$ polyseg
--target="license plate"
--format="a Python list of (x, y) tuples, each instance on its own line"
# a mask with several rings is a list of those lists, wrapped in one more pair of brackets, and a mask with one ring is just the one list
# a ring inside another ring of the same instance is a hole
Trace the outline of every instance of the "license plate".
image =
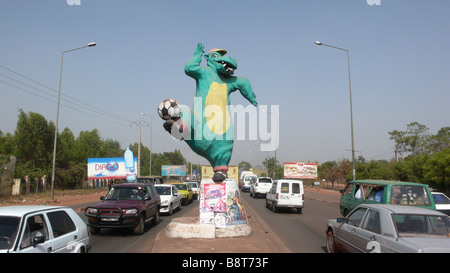
[(118, 221), (118, 218), (101, 218), (102, 221)]

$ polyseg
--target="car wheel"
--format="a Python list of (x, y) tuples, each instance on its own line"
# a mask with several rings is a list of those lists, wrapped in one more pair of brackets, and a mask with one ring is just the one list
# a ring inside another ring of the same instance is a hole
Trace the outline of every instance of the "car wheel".
[(297, 208), (297, 213), (300, 214), (302, 213), (302, 208)]
[(171, 203), (169, 207), (168, 214), (168, 215), (172, 215), (173, 213), (173, 204)]
[(337, 252), (335, 242), (334, 235), (332, 230), (328, 230), (327, 233), (326, 245), (327, 249), (327, 253), (335, 253)]
[(142, 235), (144, 232), (145, 222), (144, 215), (141, 215), (139, 219), (139, 223), (138, 224), (134, 229), (134, 231), (133, 229), (135, 235)]
[(270, 207), (268, 202), (266, 198), (266, 208), (269, 208)]
[(159, 223), (160, 219), (159, 209), (157, 209), (154, 216), (152, 220), (152, 224), (155, 225), (157, 225)]
[(276, 205), (272, 203), (272, 210), (275, 214), (276, 213), (278, 212), (278, 208), (275, 206)]

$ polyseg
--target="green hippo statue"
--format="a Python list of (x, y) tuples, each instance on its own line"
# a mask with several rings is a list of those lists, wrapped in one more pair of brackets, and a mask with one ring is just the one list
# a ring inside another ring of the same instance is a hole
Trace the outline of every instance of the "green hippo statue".
[[(187, 112), (182, 111), (180, 119), (177, 115), (165, 119), (164, 127), (168, 132), (173, 132), (172, 124), (178, 123), (177, 129), (184, 134), (183, 139), (191, 148), (196, 153), (209, 161), (214, 170), (214, 181), (222, 181), (227, 178), (228, 165), (231, 159), (233, 148), (233, 140), (234, 134), (233, 129), (232, 118), (229, 111), (230, 99), (230, 94), (237, 90), (253, 105), (257, 106), (256, 96), (253, 92), (250, 82), (245, 78), (234, 76), (234, 72), (237, 68), (237, 64), (236, 60), (226, 55), (227, 50), (214, 48), (204, 55), (204, 45), (199, 42), (193, 56), (185, 66), (185, 73), (196, 80), (196, 91), (194, 101), (194, 110)], [(207, 67), (200, 66), (203, 54), (207, 62)]]

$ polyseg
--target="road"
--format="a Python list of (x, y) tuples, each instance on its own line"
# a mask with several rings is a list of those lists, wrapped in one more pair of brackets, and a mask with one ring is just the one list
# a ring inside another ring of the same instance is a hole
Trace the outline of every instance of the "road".
[[(305, 207), (299, 215), (295, 211), (287, 209), (275, 213), (265, 207), (265, 197), (255, 198), (250, 197), (248, 193), (242, 193), (241, 196), (258, 214), (272, 230), (284, 243), (292, 252), (299, 253), (322, 253), (326, 252), (326, 240), (325, 229), (327, 220), (331, 218), (341, 217), (339, 210), (339, 204), (308, 198), (308, 192), (306, 192)], [(315, 196), (320, 196), (321, 194), (314, 193)]]
[[(164, 229), (167, 224), (170, 223), (171, 219), (175, 217), (181, 217), (192, 209), (198, 209), (198, 200), (186, 206), (183, 206), (181, 210), (174, 212), (172, 216), (165, 215), (161, 215), (159, 225), (153, 226), (150, 222), (146, 224), (144, 235), (134, 235), (131, 230), (122, 230), (105, 228), (101, 230), (100, 234), (90, 236), (91, 249), (91, 253), (144, 253), (151, 248), (151, 242), (153, 242), (157, 234)], [(75, 207), (71, 207), (76, 211), (80, 208), (96, 204), (92, 203), (90, 204), (81, 204)], [(82, 212), (79, 215), (87, 222), (86, 216)]]
[[(326, 202), (321, 199), (321, 193), (306, 193), (305, 206), (301, 214), (288, 210), (282, 210), (278, 213), (274, 213), (265, 207), (265, 198), (251, 198), (248, 193), (245, 192), (240, 195), (244, 200), (264, 221), (292, 252), (299, 253), (324, 253), (326, 240), (325, 231), (325, 227), (327, 219), (340, 217), (338, 202)], [(198, 209), (198, 200), (192, 203), (183, 207), (181, 211), (174, 212), (173, 216), (162, 215), (160, 222), (157, 226), (147, 224), (144, 234), (139, 236), (133, 234), (132, 231), (126, 230), (102, 229), (101, 234), (91, 236), (92, 253), (137, 253), (148, 252), (157, 234), (164, 229), (167, 224), (175, 217), (181, 217), (192, 209)], [(94, 204), (81, 204), (73, 208), (77, 211), (81, 207)], [(79, 215), (87, 221), (83, 213)]]

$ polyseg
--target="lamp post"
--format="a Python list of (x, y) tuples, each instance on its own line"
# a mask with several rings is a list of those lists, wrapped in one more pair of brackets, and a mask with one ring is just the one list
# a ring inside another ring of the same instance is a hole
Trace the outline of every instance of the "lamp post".
[(152, 150), (152, 117), (153, 119), (152, 115), (147, 114), (145, 113), (141, 113), (142, 116), (150, 116), (151, 120), (150, 118), (150, 151), (149, 168), (149, 176), (151, 176), (152, 162), (152, 154), (151, 156)]
[(322, 43), (323, 42), (316, 41), (315, 43), (316, 45), (325, 46), (333, 48), (340, 50), (346, 51), (347, 55), (348, 65), (349, 87), (350, 101), (350, 109), (351, 129), (351, 134), (352, 150), (351, 148), (352, 154), (352, 163), (353, 175), (353, 179), (354, 181), (356, 176), (355, 173), (355, 156), (354, 141), (353, 122), (352, 103), (351, 83), (350, 68), (349, 50), (347, 49), (342, 48)]
[(68, 50), (62, 52), (61, 57), (61, 62), (60, 75), (59, 86), (58, 95), (57, 112), (55, 130), (54, 142), (53, 157), (52, 169), (51, 190), (51, 200), (55, 199), (54, 198), (54, 192), (55, 172), (55, 164), (56, 156), (57, 138), (58, 129), (59, 115), (60, 101), (61, 91), (62, 75), (63, 69), (63, 61), (64, 53), (65, 53), (89, 47), (97, 46), (95, 42), (92, 42), (88, 44), (88, 45)]

